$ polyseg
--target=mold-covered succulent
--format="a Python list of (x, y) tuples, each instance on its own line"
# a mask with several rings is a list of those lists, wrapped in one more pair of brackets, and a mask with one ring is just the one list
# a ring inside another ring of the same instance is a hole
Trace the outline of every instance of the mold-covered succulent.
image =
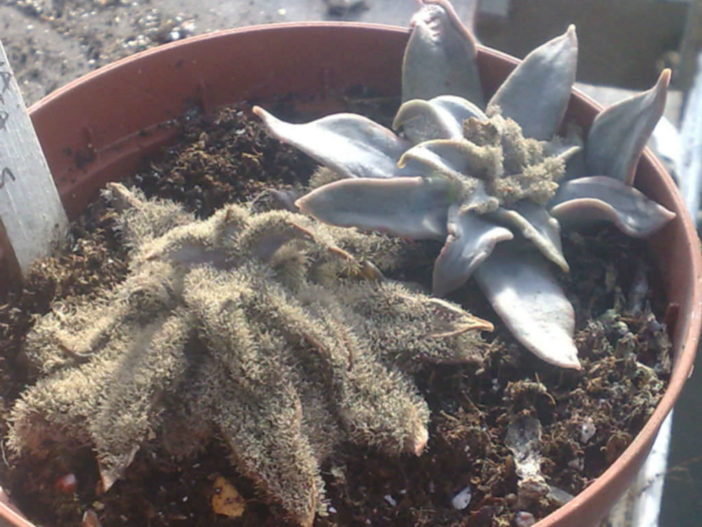
[(338, 180), (315, 189), (295, 202), (300, 210), (330, 224), (385, 232), (412, 239), (445, 240), (433, 270), (433, 292), (440, 297), (461, 286), (473, 275), (494, 308), (518, 341), (544, 360), (565, 367), (580, 368), (573, 339), (574, 313), (560, 286), (553, 266), (567, 273), (568, 265), (561, 250), (560, 225), (610, 220), (629, 236), (646, 237), (661, 227), (675, 215), (632, 187), (637, 161), (663, 109), (670, 73), (666, 69), (652, 89), (600, 112), (583, 142), (575, 133), (558, 136), (574, 83), (577, 58), (577, 41), (574, 27), (533, 51), (513, 71), (485, 105), (480, 79), (475, 41), (446, 0), (424, 0), (413, 20), (402, 69), (402, 103), (392, 124), (398, 134), (360, 115), (334, 114), (302, 125), (283, 122), (261, 108), (254, 109), (274, 136), (296, 146), (336, 173)]
[(308, 217), (286, 211), (253, 212), (245, 206), (229, 205), (201, 221), (169, 201), (148, 200), (118, 184), (112, 184), (106, 194), (120, 211), (117, 222), (130, 252), (130, 273), (122, 284), (93, 298), (53, 306), (52, 312), (40, 318), (26, 339), (24, 351), (40, 373), (38, 381), (21, 395), (12, 412), (8, 444), (16, 454), (38, 455), (54, 447), (91, 446), (96, 453), (103, 487), (107, 491), (123, 474), (140, 448), (160, 446), (174, 456), (190, 456), (215, 437), (230, 447), (234, 465), (257, 484), (266, 499), (279, 505), (288, 517), (301, 525), (311, 525), (316, 512), (324, 508), (320, 465), (343, 440), (391, 454), (420, 454), (427, 443), (428, 407), (413, 385), (412, 375), (422, 363), (481, 363), (486, 348), (478, 332), (492, 327), (453, 304), (424, 295), (382, 277), (369, 258), (385, 269), (399, 264), (409, 246), (398, 239), (328, 226)]

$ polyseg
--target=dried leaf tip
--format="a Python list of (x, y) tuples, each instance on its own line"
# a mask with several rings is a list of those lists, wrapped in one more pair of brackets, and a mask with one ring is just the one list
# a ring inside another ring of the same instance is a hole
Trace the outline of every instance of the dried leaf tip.
[(417, 433), (414, 439), (414, 445), (412, 449), (413, 453), (417, 456), (420, 456), (423, 452), (428, 442), (429, 436), (427, 428), (425, 427), (423, 423), (418, 423), (417, 428)]

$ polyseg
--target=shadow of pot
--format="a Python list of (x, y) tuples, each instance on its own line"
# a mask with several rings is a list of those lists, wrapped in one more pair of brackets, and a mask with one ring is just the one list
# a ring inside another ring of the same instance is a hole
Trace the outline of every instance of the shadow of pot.
[[(406, 29), (363, 24), (313, 23), (265, 26), (216, 33), (177, 42), (118, 61), (65, 86), (30, 108), (31, 116), (69, 217), (76, 218), (106, 182), (123, 178), (142, 166), (146, 159), (179, 133), (173, 121), (194, 105), (207, 112), (219, 106), (244, 101), (272, 104), (276, 99), (290, 95), (298, 107), (329, 113), (340, 110), (350, 89), (361, 86), (376, 95), (398, 95), (400, 88), (400, 65), (408, 34)], [(624, 492), (643, 463), (664, 417), (669, 413), (692, 369), (702, 314), (702, 272), (697, 235), (673, 180), (648, 152), (640, 162), (635, 185), (654, 200), (677, 213), (677, 217), (651, 239), (649, 245), (665, 292), (675, 359), (671, 381), (658, 407), (632, 443), (607, 471), (570, 502), (537, 523), (538, 527), (592, 527)], [(495, 51), (480, 49), (479, 61), (485, 92), (492, 93), (517, 61)], [(584, 96), (573, 95), (567, 117), (587, 128), (599, 108)], [(0, 518), (15, 526), (32, 526), (7, 501), (0, 498)]]

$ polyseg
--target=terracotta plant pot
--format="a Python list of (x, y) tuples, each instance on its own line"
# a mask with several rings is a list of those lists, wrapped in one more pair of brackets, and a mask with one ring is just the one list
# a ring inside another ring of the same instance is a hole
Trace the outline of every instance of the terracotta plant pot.
[[(271, 103), (275, 97), (291, 95), (296, 106), (331, 113), (340, 109), (348, 89), (361, 86), (378, 95), (399, 94), (401, 59), (408, 35), (407, 29), (359, 24), (315, 23), (311, 24), (275, 25), (209, 34), (160, 47), (117, 62), (65, 86), (31, 108), (31, 116), (69, 216), (76, 217), (107, 181), (120, 179), (134, 171), (153, 152), (178, 132), (168, 122), (196, 104), (205, 111), (242, 100)], [(649, 241), (667, 298), (670, 329), (674, 344), (675, 364), (670, 384), (660, 404), (635, 440), (606, 472), (573, 500), (538, 523), (538, 527), (591, 526), (603, 517), (629, 484), (646, 457), (661, 422), (670, 411), (692, 369), (702, 314), (702, 272), (697, 235), (672, 179), (649, 153), (641, 159), (636, 182), (638, 188), (678, 215)], [(491, 93), (517, 62), (512, 58), (491, 50), (480, 49), (480, 71), (486, 93)], [(568, 116), (587, 128), (598, 108), (583, 95), (573, 95)], [(29, 525), (8, 504), (0, 502), (0, 517), (15, 525)]]

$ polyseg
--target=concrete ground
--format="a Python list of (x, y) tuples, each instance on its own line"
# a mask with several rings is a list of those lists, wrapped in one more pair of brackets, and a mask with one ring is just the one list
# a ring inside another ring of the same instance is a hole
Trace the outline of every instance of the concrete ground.
[[(392, 24), (406, 25), (417, 4), (411, 0), (375, 0), (370, 6), (350, 0), (330, 0), (331, 5), (322, 0), (164, 0), (1, 0), (0, 5), (0, 35), (28, 103), (32, 103), (71, 80), (117, 59), (160, 44), (219, 29), (266, 23), (306, 20), (360, 20)], [(459, 1), (455, 4), (461, 13), (466, 15), (468, 3)]]
[[(46, 0), (0, 0), (0, 34), (27, 103), (32, 103), (75, 78), (117, 59), (160, 44), (219, 29), (264, 23), (306, 20), (356, 20), (405, 26), (417, 4), (412, 0)], [(530, 49), (564, 30), (568, 23), (575, 22), (579, 29), (580, 41), (579, 80), (592, 83), (608, 82), (624, 88), (640, 89), (651, 85), (661, 67), (675, 65), (687, 7), (685, 3), (636, 0), (564, 2), (560, 0), (483, 0), (476, 15), (476, 30), (482, 42), (521, 57)], [(699, 388), (689, 385), (683, 402), (678, 412), (671, 459), (673, 464), (667, 485), (661, 526), (691, 527), (699, 525), (702, 514), (702, 465), (697, 458), (702, 450), (699, 446), (700, 428), (694, 428), (701, 397)], [(453, 0), (458, 13), (465, 18), (472, 14), (473, 0)]]
[[(91, 70), (133, 53), (167, 42), (218, 29), (265, 23), (307, 20), (354, 20), (405, 26), (417, 6), (414, 0), (25, 0), (0, 0), (0, 35), (28, 103), (32, 103), (67, 82)], [(642, 0), (620, 0), (612, 4), (598, 0), (567, 2), (560, 0), (532, 0), (528, 2), (503, 0), (483, 0), (478, 8), (476, 31), (485, 44), (518, 56), (564, 30), (570, 22), (579, 27), (580, 49), (579, 80), (600, 84), (606, 81), (622, 87), (642, 89), (651, 85), (661, 67), (675, 61), (685, 13), (685, 4), (679, 2), (665, 3)], [(453, 0), (457, 11), (464, 18), (468, 17), (476, 0)]]

